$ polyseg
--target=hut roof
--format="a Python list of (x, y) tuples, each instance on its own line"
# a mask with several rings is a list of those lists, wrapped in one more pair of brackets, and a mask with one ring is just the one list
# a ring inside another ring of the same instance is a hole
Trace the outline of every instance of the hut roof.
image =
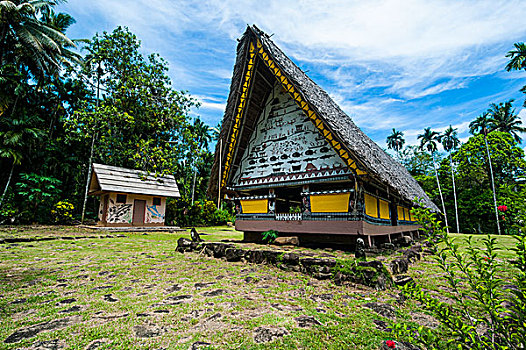
[[(222, 160), (221, 164), (224, 166), (228, 141), (232, 132), (235, 114), (240, 100), (242, 81), (249, 59), (248, 49), (250, 44), (259, 41), (262, 45), (264, 51), (281, 70), (295, 88), (316, 112), (319, 117), (350, 153), (361, 169), (366, 170), (367, 176), (387, 186), (391, 192), (410, 202), (415, 202), (416, 197), (423, 201), (423, 205), (435, 211), (439, 211), (437, 207), (430, 199), (417, 182), (402, 165), (389, 155), (356, 126), (352, 120), (330, 97), (324, 90), (315, 83), (274, 44), (270, 37), (255, 26), (248, 26), (246, 31), (240, 39), (237, 49), (237, 56), (230, 91), (219, 137), (222, 142), (218, 142), (208, 190), (210, 195), (218, 195), (218, 161), (220, 152)], [(233, 162), (234, 166), (239, 163), (240, 158), (260, 113), (262, 101), (266, 99), (265, 91), (269, 91), (272, 82), (276, 80), (268, 68), (264, 64), (258, 63), (261, 59), (258, 54), (255, 64), (256, 66), (249, 98), (243, 118), (244, 125), (236, 146), (238, 150), (235, 154)], [(265, 81), (267, 85), (266, 90), (262, 87)]]
[(117, 192), (148, 195), (167, 197), (180, 197), (179, 190), (173, 175), (167, 175), (155, 177), (153, 174), (146, 173), (140, 170), (131, 169), (94, 163), (90, 185), (89, 194), (95, 195), (105, 192)]

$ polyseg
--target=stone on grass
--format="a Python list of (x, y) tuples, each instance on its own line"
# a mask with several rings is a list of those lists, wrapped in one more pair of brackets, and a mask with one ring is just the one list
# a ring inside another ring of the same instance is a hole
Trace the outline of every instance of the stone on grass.
[(194, 342), (189, 348), (189, 350), (197, 350), (210, 347), (213, 345), (210, 343), (198, 341), (196, 342)]
[(182, 237), (180, 238), (179, 238), (177, 242), (177, 246), (176, 251), (182, 253), (189, 251), (192, 251), (196, 249), (198, 243), (192, 241), (186, 238)]
[(362, 238), (358, 238), (356, 242), (355, 254), (355, 258), (358, 259), (366, 259), (365, 248), (365, 244), (363, 239)]
[(222, 289), (216, 289), (211, 291), (206, 291), (201, 294), (202, 295), (206, 297), (211, 297), (220, 295), (226, 292)]
[(231, 262), (240, 261), (243, 257), (245, 253), (246, 252), (242, 249), (236, 248), (227, 248), (225, 251), (225, 257), (227, 261)]
[(372, 303), (367, 303), (363, 305), (363, 306), (371, 309), (382, 316), (383, 316), (390, 319), (395, 319), (396, 317), (396, 312), (395, 308), (391, 305), (383, 303), (375, 302), (370, 302)]
[(277, 237), (274, 241), (273, 243), (277, 245), (288, 245), (299, 246), (299, 238), (296, 236), (292, 236), (290, 237)]
[(281, 327), (279, 328), (278, 328), (259, 327), (254, 330), (254, 339), (255, 343), (264, 343), (271, 342), (277, 339), (278, 338), (288, 335), (290, 333), (285, 329)]
[(415, 283), (412, 277), (405, 275), (400, 275), (395, 278), (394, 283), (398, 286), (403, 286), (407, 284), (413, 284)]
[(195, 242), (203, 242), (203, 238), (202, 240), (199, 234), (195, 228), (192, 228), (190, 233), (192, 241)]
[(21, 304), (27, 302), (27, 299), (25, 298), (19, 298), (21, 299), (17, 299), (11, 302), (11, 304)]
[(299, 327), (303, 328), (310, 327), (318, 325), (322, 325), (321, 324), (317, 319), (312, 316), (309, 316), (304, 315), (294, 318), (297, 323)]
[(395, 249), (395, 245), (391, 243), (382, 243), (380, 246), (381, 249), (388, 250), (393, 250)]
[(115, 298), (111, 295), (113, 294), (106, 294), (103, 296), (103, 300), (109, 302), (116, 302), (119, 300)]
[(60, 301), (55, 304), (58, 306), (63, 305), (70, 304), (76, 301), (76, 299), (74, 298), (67, 298), (69, 299), (65, 299)]
[(98, 348), (107, 343), (108, 343), (108, 340), (106, 339), (98, 339), (91, 342), (86, 346), (85, 350), (94, 350)]
[(373, 322), (378, 330), (385, 332), (392, 332), (392, 330), (389, 326), (388, 323), (382, 320), (376, 320), (376, 318)]
[(20, 341), (24, 339), (30, 338), (35, 336), (41, 332), (54, 330), (66, 327), (72, 324), (76, 323), (80, 321), (80, 317), (69, 317), (45, 322), (33, 325), (23, 328), (17, 330), (4, 340), (4, 343), (15, 343)]
[(214, 284), (216, 282), (199, 282), (194, 284), (194, 288), (198, 290), (201, 289), (206, 288)]
[(402, 274), (400, 273), (405, 273), (408, 271), (409, 261), (405, 258), (397, 258), (392, 261), (389, 266), (393, 275)]
[(413, 239), (409, 236), (403, 236), (399, 238), (394, 242), (397, 244), (401, 246), (409, 246), (413, 243)]
[(191, 300), (193, 296), (189, 295), (180, 295), (176, 296), (172, 296), (168, 297), (161, 302), (162, 303), (151, 305), (154, 307), (162, 305), (177, 305)]
[(180, 284), (173, 284), (173, 285), (165, 289), (165, 290), (167, 293), (171, 293), (179, 291), (183, 288), (182, 287)]
[(81, 307), (76, 305), (71, 307), (70, 308), (59, 311), (59, 313), (68, 313), (81, 311)]
[(138, 325), (133, 327), (136, 336), (140, 338), (148, 338), (157, 337), (163, 334), (164, 330), (161, 328), (157, 326), (147, 325)]
[(408, 249), (404, 251), (404, 257), (410, 262), (408, 263), (413, 263), (420, 259), (420, 254), (417, 250), (413, 249)]
[(32, 344), (32, 345), (30, 349), (33, 350), (58, 350), (64, 348), (64, 343), (63, 345), (60, 339), (54, 339), (52, 340), (42, 341), (38, 341)]

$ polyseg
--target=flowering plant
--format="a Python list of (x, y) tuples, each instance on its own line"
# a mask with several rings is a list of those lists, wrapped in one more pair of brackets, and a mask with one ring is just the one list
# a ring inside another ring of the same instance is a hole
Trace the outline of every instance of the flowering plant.
[(68, 223), (72, 221), (73, 217), (72, 213), (74, 209), (74, 205), (69, 202), (65, 200), (66, 201), (60, 201), (54, 205), (53, 209), (51, 211), (52, 216), (54, 217), (54, 221), (57, 223)]
[(502, 212), (506, 212), (508, 209), (509, 208), (505, 205), (499, 205), (497, 209)]
[(385, 342), (388, 348), (390, 348), (395, 349), (396, 347), (396, 343), (392, 340), (388, 340)]

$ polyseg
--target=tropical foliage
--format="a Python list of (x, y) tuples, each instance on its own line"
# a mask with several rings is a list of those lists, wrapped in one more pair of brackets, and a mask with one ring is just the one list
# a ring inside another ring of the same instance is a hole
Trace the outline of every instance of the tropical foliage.
[(423, 289), (419, 285), (411, 283), (405, 285), (403, 289), (404, 294), (420, 303), (441, 323), (437, 329), (406, 323), (395, 324), (394, 328), (399, 336), (430, 349), (523, 349), (526, 330), (526, 252), (526, 237), (523, 233), (516, 236), (515, 258), (512, 262), (497, 258), (498, 249), (495, 238), (488, 235), (483, 239), (484, 249), (477, 248), (472, 241), (472, 236), (462, 243), (449, 236), (437, 220), (435, 215), (426, 209), (417, 209), (414, 213), (427, 236), (428, 246), (433, 258), (444, 274), (447, 286), (450, 291), (451, 302), (444, 302)]
[(157, 54), (142, 55), (140, 40), (124, 26), (109, 32), (98, 33), (90, 40), (70, 40), (66, 34), (67, 28), (76, 21), (69, 14), (53, 12), (57, 1), (0, 1), (0, 167), (8, 170), (1, 173), (0, 221), (29, 222), (52, 222), (57, 221), (55, 203), (67, 197), (73, 209), (69, 211), (77, 220), (85, 210), (87, 218), (94, 219), (98, 204), (95, 199), (86, 200), (86, 184), (92, 162), (135, 168), (158, 174), (174, 174), (179, 180), (183, 199), (191, 202), (205, 199), (205, 189), (213, 157), (208, 149), (211, 136), (208, 126), (196, 117), (193, 123), (188, 115), (199, 105), (187, 92), (174, 89), (168, 75), (168, 63)]

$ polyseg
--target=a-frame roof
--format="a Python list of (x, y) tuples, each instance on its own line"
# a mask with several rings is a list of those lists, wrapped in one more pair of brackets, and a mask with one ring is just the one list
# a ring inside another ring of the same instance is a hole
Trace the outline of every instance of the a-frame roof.
[(437, 211), (439, 210), (416, 181), (402, 165), (390, 156), (356, 126), (351, 119), (330, 97), (324, 90), (315, 83), (274, 44), (270, 37), (255, 26), (248, 26), (237, 46), (237, 56), (229, 96), (216, 150), (209, 186), (209, 194), (216, 197), (218, 190), (219, 157), (221, 153), (221, 188), (225, 189), (241, 157), (256, 123), (264, 101), (273, 84), (277, 80), (302, 109), (350, 168), (359, 176), (366, 177), (385, 185), (394, 194), (409, 202), (414, 202), (417, 198), (423, 201), (423, 205)]
[(94, 163), (93, 166), (92, 175), (89, 190), (89, 194), (95, 195), (106, 192), (117, 192), (135, 194), (149, 195), (167, 197), (180, 197), (179, 190), (173, 175), (160, 176), (156, 177), (139, 170), (131, 169)]

